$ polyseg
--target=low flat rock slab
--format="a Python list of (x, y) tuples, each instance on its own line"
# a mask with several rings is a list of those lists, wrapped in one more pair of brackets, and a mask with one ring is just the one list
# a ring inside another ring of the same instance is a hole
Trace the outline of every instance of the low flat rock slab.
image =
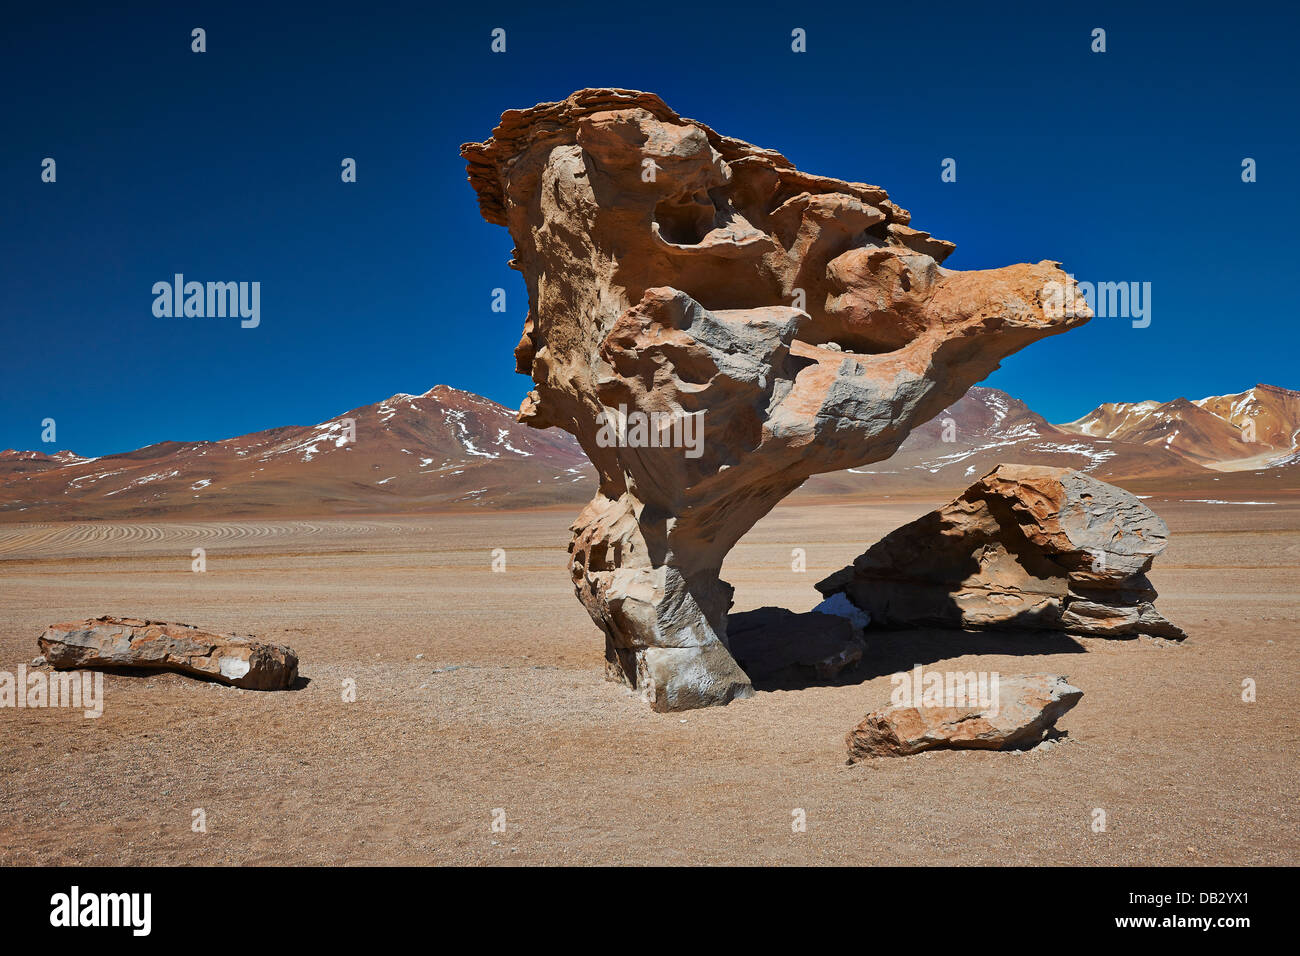
[(1036, 745), (1048, 735), (1058, 719), (1081, 699), (1083, 692), (1058, 675), (1018, 676), (998, 678), (991, 705), (952, 706), (910, 703), (893, 705), (869, 714), (845, 737), (851, 763), (869, 757), (904, 756), (934, 749), (975, 749), (998, 750), (1018, 749)]
[(298, 657), (288, 646), (257, 641), (247, 637), (215, 633), (184, 624), (104, 616), (97, 618), (51, 625), (37, 641), (43, 656), (56, 669), (89, 668), (134, 668), (175, 671), (203, 677), (241, 688), (259, 690), (278, 690), (291, 688), (297, 677)]

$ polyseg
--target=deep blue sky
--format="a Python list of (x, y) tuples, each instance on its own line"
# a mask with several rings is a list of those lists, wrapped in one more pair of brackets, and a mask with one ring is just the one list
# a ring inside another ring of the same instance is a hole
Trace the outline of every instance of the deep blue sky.
[[(652, 89), (679, 111), (731, 135), (783, 151), (803, 170), (883, 185), (913, 216), (913, 224), (958, 244), (947, 266), (964, 269), (1057, 258), (1081, 279), (1153, 283), (1153, 324), (1144, 330), (1107, 318), (1014, 355), (991, 380), (1055, 422), (1075, 418), (1102, 401), (1192, 397), (1241, 390), (1261, 381), (1296, 388), (1297, 305), (1291, 278), (1300, 252), (1296, 40), (1300, 17), (1282, 4), (1160, 5), (1145, 13), (1125, 4), (635, 4), (558, 4), (384, 4), (175, 3), (46, 7), (50, 14), (7, 12), (0, 38), (0, 236), (0, 318), (4, 347), (0, 447), (40, 448), (40, 420), (57, 419), (59, 447), (97, 455), (168, 439), (216, 439), (282, 424), (307, 424), (390, 395), (450, 383), (516, 407), (530, 383), (514, 373), (512, 353), (527, 308), (521, 278), (505, 266), (512, 245), (505, 230), (481, 221), (457, 147), (488, 136), (503, 110), (561, 98), (583, 86)], [(244, 331), (236, 320), (154, 318), (151, 286), (179, 271), (197, 280), (260, 280), (262, 326)], [(1257, 159), (1259, 182), (1243, 184), (1239, 168), (1243, 156)], [(340, 183), (342, 157), (357, 158), (358, 183)], [(791, 28), (808, 30), (808, 53), (790, 53)], [(192, 27), (207, 29), (208, 53), (190, 53)], [(489, 32), (507, 29), (508, 53), (491, 54)], [(509, 290), (508, 313), (490, 311), (492, 288)], [(942, 158), (958, 159), (958, 182), (940, 182)], [(1106, 28), (1108, 52), (1090, 53), (1091, 29)], [(57, 160), (57, 184), (39, 181), (45, 156)]]

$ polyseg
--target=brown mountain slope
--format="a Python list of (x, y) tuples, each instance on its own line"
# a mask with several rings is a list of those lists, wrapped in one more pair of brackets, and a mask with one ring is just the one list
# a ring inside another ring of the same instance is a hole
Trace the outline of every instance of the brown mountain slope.
[[(163, 442), (121, 454), (88, 459), (66, 451), (51, 455), (27, 451), (0, 451), (0, 521), (175, 518), (198, 519), (581, 505), (595, 492), (594, 473), (574, 439), (557, 429), (540, 431), (518, 424), (509, 408), (473, 394), (441, 385), (420, 396), (400, 394), (313, 426), (284, 426), (216, 442)], [(914, 430), (890, 460), (809, 480), (800, 495), (927, 495), (959, 491), (1000, 463), (1048, 464), (1075, 468), (1129, 488), (1160, 488), (1264, 496), (1300, 485), (1300, 452), (1275, 455), (1271, 467), (1230, 476), (1206, 468), (1164, 440), (1148, 419), (1153, 408), (1129, 414), (1135, 406), (1102, 406), (1095, 422), (1154, 440), (1137, 442), (1065, 430), (999, 390), (976, 386), (941, 415)], [(1218, 418), (1193, 403), (1174, 404), (1186, 423)], [(354, 420), (355, 440), (350, 440), (347, 419)]]
[(1039, 464), (1074, 468), (1104, 479), (1205, 474), (1201, 466), (1164, 448), (1072, 433), (1052, 425), (1021, 402), (996, 389), (976, 386), (944, 413), (912, 432), (891, 460), (812, 479), (803, 488), (811, 494), (876, 493), (905, 494), (917, 491), (962, 489), (1000, 463)]
[(559, 430), (539, 431), (516, 423), (513, 412), (490, 400), (444, 385), (418, 396), (399, 394), (377, 404), (354, 409), (318, 425), (281, 427), (217, 442), (163, 442), (123, 454), (87, 459), (64, 452), (54, 457), (32, 452), (0, 452), (0, 520), (24, 520), (283, 515), (410, 511), (447, 507), (518, 507), (587, 501), (594, 490), (593, 472), (574, 439)]
[(1196, 400), (1195, 404), (1244, 431), (1254, 431), (1253, 440), (1275, 448), (1291, 450), (1300, 447), (1300, 392), (1264, 384), (1259, 384), (1245, 392)]
[(1166, 448), (1198, 463), (1214, 467), (1242, 461), (1255, 468), (1268, 466), (1272, 460), (1294, 451), (1300, 438), (1300, 393), (1272, 386), (1259, 385), (1245, 392), (1190, 401), (1184, 398), (1162, 403), (1152, 401), (1103, 404), (1080, 419), (1056, 427), (1073, 433)]

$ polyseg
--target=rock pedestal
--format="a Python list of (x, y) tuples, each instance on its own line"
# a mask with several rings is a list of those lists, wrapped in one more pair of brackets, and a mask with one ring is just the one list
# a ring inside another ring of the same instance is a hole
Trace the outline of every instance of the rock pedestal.
[(732, 589), (718, 577), (725, 555), (748, 529), (811, 475), (882, 460), (892, 455), (912, 427), (935, 416), (1019, 348), (1085, 322), (1091, 315), (1066, 274), (1052, 261), (961, 273), (941, 266), (954, 245), (912, 228), (909, 215), (879, 187), (800, 172), (782, 154), (725, 136), (677, 114), (653, 93), (591, 88), (559, 102), (506, 112), (490, 139), (461, 148), (484, 218), (509, 230), (530, 303), (515, 361), (535, 384), (520, 408), (519, 420), (540, 428), (559, 427), (573, 433), (599, 472), (600, 491), (574, 523), (570, 566), (576, 592), (606, 637), (607, 674), (639, 690), (656, 710), (675, 710), (725, 702), (752, 693), (750, 681), (729, 652), (725, 630)]

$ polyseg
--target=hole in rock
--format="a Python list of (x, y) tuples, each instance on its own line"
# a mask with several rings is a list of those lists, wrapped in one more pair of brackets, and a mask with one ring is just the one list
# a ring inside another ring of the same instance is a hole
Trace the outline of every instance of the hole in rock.
[[(814, 320), (800, 332), (799, 339), (813, 345), (838, 345), (843, 351), (864, 355), (875, 355), (891, 353), (906, 347), (918, 338), (924, 331), (924, 323), (918, 318), (895, 310), (876, 311), (864, 314), (851, 309), (830, 311), (814, 316)], [(830, 304), (833, 309), (836, 303), (832, 299)]]
[(679, 196), (661, 200), (655, 207), (654, 217), (659, 226), (661, 236), (669, 242), (680, 245), (694, 245), (701, 242), (714, 225), (716, 209), (706, 194), (701, 192), (690, 196)]

